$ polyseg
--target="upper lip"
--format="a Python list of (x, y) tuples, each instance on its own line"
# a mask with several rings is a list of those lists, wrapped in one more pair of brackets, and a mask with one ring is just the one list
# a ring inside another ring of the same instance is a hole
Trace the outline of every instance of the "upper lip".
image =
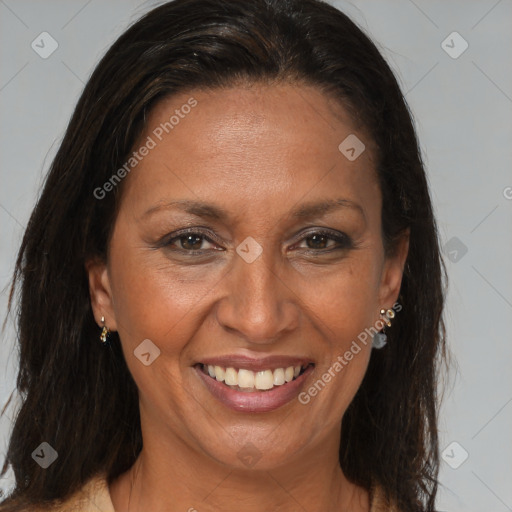
[(275, 355), (256, 358), (238, 354), (227, 355), (203, 358), (199, 363), (227, 368), (230, 367), (238, 369), (245, 369), (254, 371), (273, 370), (280, 368), (303, 366), (313, 363), (312, 359), (307, 357), (303, 357), (280, 355)]

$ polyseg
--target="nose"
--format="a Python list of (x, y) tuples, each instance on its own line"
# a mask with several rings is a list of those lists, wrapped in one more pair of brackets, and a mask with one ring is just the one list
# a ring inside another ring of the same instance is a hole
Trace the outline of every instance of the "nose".
[(264, 257), (265, 250), (257, 259), (250, 263), (237, 256), (231, 270), (225, 277), (225, 295), (217, 307), (217, 319), (220, 325), (230, 332), (235, 333), (249, 343), (266, 344), (274, 343), (284, 335), (296, 329), (299, 324), (299, 298), (292, 288), (285, 280), (279, 265), (271, 265), (268, 258)]

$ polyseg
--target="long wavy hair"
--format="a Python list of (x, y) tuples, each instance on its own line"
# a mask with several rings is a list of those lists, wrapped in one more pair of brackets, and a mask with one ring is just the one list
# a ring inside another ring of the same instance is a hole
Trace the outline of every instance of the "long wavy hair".
[[(410, 229), (410, 244), (399, 299), (403, 309), (389, 333), (389, 345), (373, 353), (364, 380), (343, 418), (339, 461), (348, 479), (369, 490), (376, 484), (404, 511), (433, 512), (438, 483), (439, 457), (437, 426), (439, 399), (438, 383), (442, 364), (447, 361), (443, 316), (445, 274), (425, 171), (410, 111), (392, 71), (370, 38), (342, 12), (319, 0), (175, 0), (154, 8), (123, 33), (101, 59), (83, 90), (29, 221), (18, 253), (9, 300), (9, 312), (16, 305), (19, 366), (16, 386), (22, 402), (14, 422), (2, 475), (12, 466), (16, 485), (1, 510), (12, 511), (67, 498), (91, 477), (104, 471), (109, 482), (132, 466), (142, 447), (137, 388), (125, 363), (118, 336), (114, 333), (109, 351), (98, 340), (99, 330), (92, 313), (85, 261), (106, 257), (123, 187), (117, 187), (102, 201), (93, 194), (121, 167), (135, 147), (150, 110), (163, 98), (198, 87), (212, 89), (246, 83), (287, 83), (312, 85), (339, 101), (368, 132), (378, 147), (376, 169), (381, 186), (383, 237), (386, 249), (392, 251), (399, 234)], [(45, 440), (59, 453), (58, 462), (43, 470), (30, 455)]]

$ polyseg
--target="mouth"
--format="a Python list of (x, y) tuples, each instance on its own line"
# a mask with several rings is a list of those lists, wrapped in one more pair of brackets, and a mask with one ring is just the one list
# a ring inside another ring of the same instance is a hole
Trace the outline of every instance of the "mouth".
[(199, 362), (193, 368), (212, 396), (230, 409), (243, 412), (267, 412), (272, 411), (288, 403), (298, 396), (315, 367), (314, 362), (292, 358), (276, 358), (257, 361), (241, 358), (230, 358)]
[(270, 391), (276, 387), (285, 385), (297, 379), (306, 372), (307, 368), (314, 365), (310, 363), (300, 365), (281, 367), (274, 369), (270, 368), (258, 371), (253, 371), (249, 369), (229, 367), (200, 363), (197, 366), (204, 374), (215, 380), (236, 391), (249, 393)]

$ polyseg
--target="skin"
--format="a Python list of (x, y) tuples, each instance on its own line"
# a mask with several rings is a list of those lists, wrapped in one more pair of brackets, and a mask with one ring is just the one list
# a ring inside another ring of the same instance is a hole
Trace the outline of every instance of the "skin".
[[(110, 484), (110, 492), (116, 511), (223, 510), (339, 511), (368, 512), (368, 492), (348, 481), (339, 466), (338, 455), (342, 417), (361, 383), (371, 355), (371, 343), (360, 345), (362, 350), (306, 406), (295, 400), (271, 412), (249, 413), (230, 410), (212, 396), (191, 366), (203, 358), (228, 354), (308, 356), (316, 364), (307, 386), (315, 382), (365, 329), (378, 323), (381, 308), (391, 308), (398, 296), (408, 244), (405, 236), (393, 256), (386, 256), (381, 235), (381, 195), (375, 173), (374, 144), (362, 129), (354, 125), (345, 110), (318, 90), (301, 84), (239, 86), (221, 90), (196, 90), (162, 100), (150, 114), (141, 143), (192, 96), (199, 102), (124, 179), (122, 200), (109, 249), (108, 262), (88, 262), (91, 299), (96, 321), (119, 333), (128, 366), (139, 389), (143, 450), (133, 467)], [(229, 212), (225, 221), (197, 217), (164, 205), (177, 198), (213, 203)], [(306, 202), (342, 198), (356, 205), (305, 219), (294, 219), (289, 212)], [(172, 246), (159, 246), (158, 240), (183, 228), (203, 226), (206, 239), (173, 241)], [(349, 161), (337, 147), (350, 134), (356, 134), (367, 148), (355, 161)], [(132, 353), (144, 339), (149, 339), (162, 351), (150, 366), (143, 365)], [(237, 254), (236, 247), (250, 235), (264, 250), (258, 259), (249, 264)], [(353, 243), (327, 253), (339, 243), (329, 238), (315, 242), (311, 238), (321, 227), (349, 236)], [(249, 469), (236, 453), (251, 442), (262, 457)], [(204, 256), (189, 256), (185, 251), (204, 250)], [(151, 215), (144, 212), (159, 206)]]

